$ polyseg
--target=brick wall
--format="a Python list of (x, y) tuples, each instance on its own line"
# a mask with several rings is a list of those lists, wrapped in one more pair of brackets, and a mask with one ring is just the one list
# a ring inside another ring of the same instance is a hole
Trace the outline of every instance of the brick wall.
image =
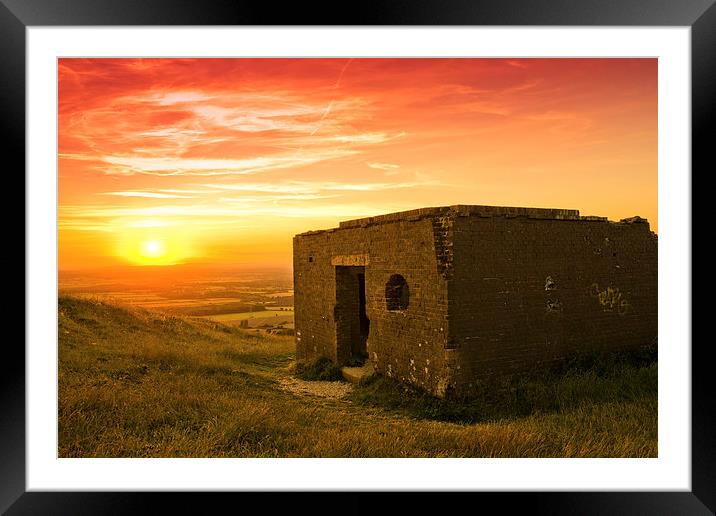
[[(369, 222), (342, 228), (294, 236), (294, 258), (295, 320), (298, 360), (306, 360), (325, 355), (338, 363), (344, 363), (349, 353), (341, 350), (336, 337), (336, 318), (343, 310), (337, 304), (336, 273), (337, 267), (363, 266), (365, 275), (366, 313), (370, 322), (367, 349), (370, 358), (379, 373), (435, 391), (438, 384), (446, 382), (442, 376), (447, 335), (447, 282), (440, 272), (434, 243), (435, 233), (432, 219), (419, 217), (412, 220)], [(409, 288), (409, 304), (405, 310), (388, 311), (386, 307), (385, 286), (394, 273), (404, 276)]]
[(454, 223), (454, 279), (449, 283), (450, 341), (456, 355), (454, 381), (457, 387), (471, 384), (475, 378), (527, 370), (560, 359), (578, 350), (612, 350), (634, 348), (654, 343), (657, 337), (657, 242), (647, 223), (640, 221), (615, 223), (604, 220), (558, 220), (527, 218), (457, 216)]

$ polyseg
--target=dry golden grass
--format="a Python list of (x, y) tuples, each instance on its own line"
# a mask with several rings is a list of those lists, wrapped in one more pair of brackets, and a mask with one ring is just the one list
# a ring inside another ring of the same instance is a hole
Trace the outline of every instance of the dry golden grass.
[(545, 379), (532, 379), (521, 385), (519, 404), (513, 394), (495, 398), (500, 406), (478, 401), (466, 408), (444, 403), (382, 380), (358, 388), (344, 399), (302, 395), (285, 390), (285, 379), (292, 377), (294, 349), (293, 338), (258, 335), (209, 321), (175, 317), (84, 299), (61, 297), (59, 303), (59, 456), (63, 457), (654, 457), (657, 453), (656, 364), (613, 364), (608, 371), (574, 371)]

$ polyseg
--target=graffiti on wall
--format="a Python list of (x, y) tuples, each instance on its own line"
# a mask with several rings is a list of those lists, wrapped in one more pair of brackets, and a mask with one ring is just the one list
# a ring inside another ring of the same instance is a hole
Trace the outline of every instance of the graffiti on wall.
[(602, 290), (597, 283), (593, 283), (590, 287), (590, 295), (596, 298), (602, 309), (606, 312), (614, 312), (622, 316), (630, 312), (632, 307), (623, 292), (617, 287), (609, 286)]

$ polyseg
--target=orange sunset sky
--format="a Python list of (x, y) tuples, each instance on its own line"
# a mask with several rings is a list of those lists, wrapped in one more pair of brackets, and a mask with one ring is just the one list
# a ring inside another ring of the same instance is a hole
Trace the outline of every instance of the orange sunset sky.
[(342, 220), (429, 206), (476, 204), (579, 209), (582, 215), (600, 215), (615, 220), (636, 215), (647, 218), (657, 232), (657, 59), (649, 59), (151, 59), (59, 59), (59, 204), (58, 208), (59, 268), (63, 270), (122, 264), (165, 265), (180, 263), (290, 266), (293, 234), (336, 226)]

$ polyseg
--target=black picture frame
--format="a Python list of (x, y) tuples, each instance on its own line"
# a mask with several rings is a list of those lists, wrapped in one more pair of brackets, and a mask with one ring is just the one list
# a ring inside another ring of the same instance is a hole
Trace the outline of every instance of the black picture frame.
[[(0, 124), (5, 157), (12, 156), (15, 167), (25, 168), (25, 70), (26, 28), (31, 26), (180, 25), (413, 25), (648, 26), (687, 26), (691, 28), (692, 129), (692, 168), (691, 175), (705, 175), (712, 160), (711, 140), (716, 128), (716, 0), (453, 0), (403, 0), (363, 1), (356, 4), (287, 2), (281, 3), (215, 0), (0, 0)], [(716, 479), (713, 413), (714, 390), (707, 341), (692, 342), (692, 490), (688, 492), (583, 492), (478, 493), (478, 503), (495, 502), (506, 510), (527, 506), (531, 512), (557, 514), (710, 514), (716, 511)], [(25, 351), (16, 340), (6, 340), (0, 395), (0, 511), (10, 514), (44, 514), (121, 513), (166, 508), (165, 493), (107, 493), (25, 492)], [(326, 508), (340, 502), (343, 512), (363, 512), (376, 506), (375, 493), (353, 493), (336, 502), (327, 502)], [(207, 495), (173, 494), (183, 512), (208, 512)], [(416, 494), (403, 501), (402, 513), (425, 505), (424, 496)], [(299, 493), (288, 502), (291, 506), (303, 506)], [(211, 496), (223, 504), (227, 495)]]

